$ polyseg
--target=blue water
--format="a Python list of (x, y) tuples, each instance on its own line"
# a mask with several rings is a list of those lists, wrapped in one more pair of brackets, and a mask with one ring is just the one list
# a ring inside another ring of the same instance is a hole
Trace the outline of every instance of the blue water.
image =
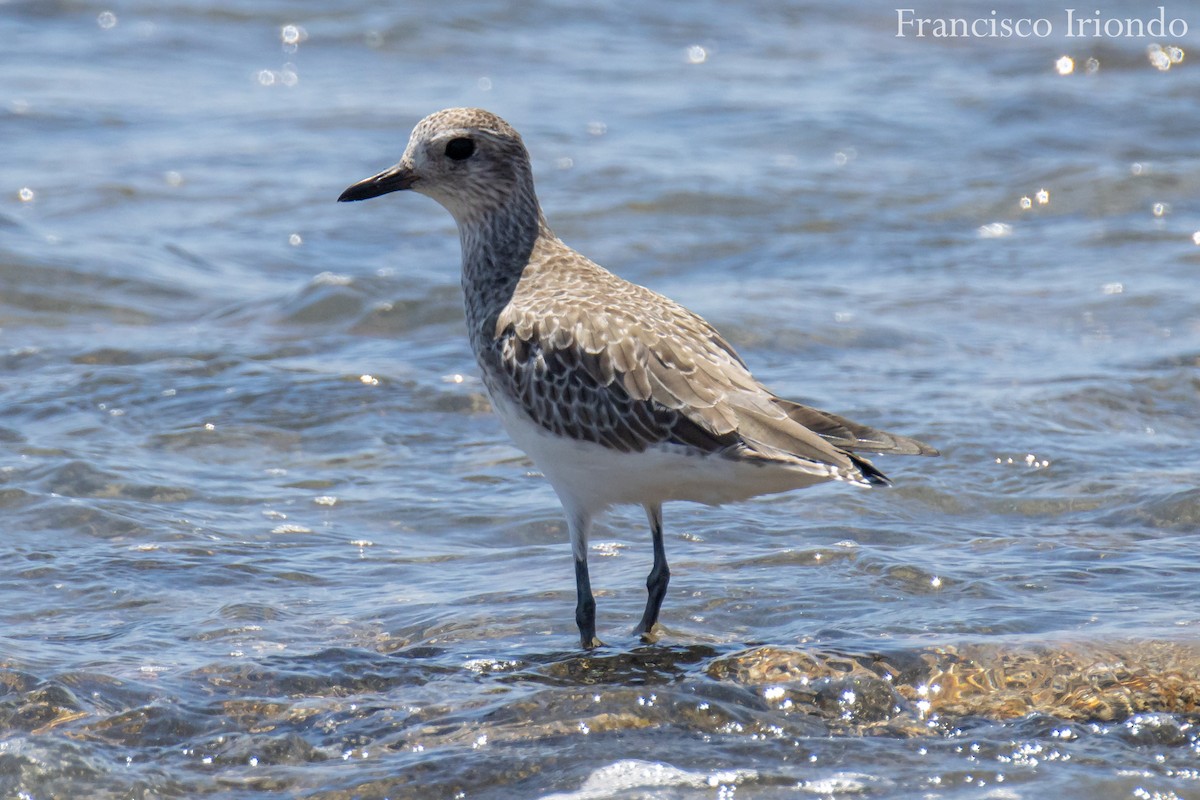
[[(56, 3), (0, 3), (0, 545), (0, 796), (18, 798), (677, 798), (689, 797), (1183, 798), (1200, 796), (1200, 571), (1193, 553), (1200, 509), (1195, 442), (1200, 440), (1200, 223), (1196, 38), (1064, 38), (1059, 9), (1015, 1), (998, 14), (1053, 18), (1055, 35), (1022, 39), (897, 39), (895, 7), (882, 4), (500, 4)], [(419, 195), (336, 205), (341, 189), (397, 160), (417, 119), (453, 105), (481, 105), (506, 117), (527, 140), (547, 217), (563, 240), (618, 273), (673, 297), (712, 321), (775, 392), (935, 444), (941, 459), (878, 458), (896, 488), (866, 492), (833, 485), (726, 507), (668, 506), (665, 520), (673, 577), (655, 647), (633, 640), (651, 554), (641, 511), (617, 510), (594, 535), (592, 559), (602, 651), (578, 652), (570, 553), (557, 499), (491, 416), (463, 330), (456, 235), (449, 214)], [(1111, 17), (1155, 17), (1158, 6), (1125, 2), (1104, 9)], [(917, 9), (925, 17), (965, 15), (945, 4)]]

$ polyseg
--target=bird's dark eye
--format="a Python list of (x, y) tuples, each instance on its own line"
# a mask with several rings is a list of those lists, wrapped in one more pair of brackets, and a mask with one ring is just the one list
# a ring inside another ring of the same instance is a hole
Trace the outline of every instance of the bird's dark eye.
[(445, 155), (452, 160), (461, 161), (466, 159), (472, 155), (475, 151), (475, 144), (470, 138), (455, 138), (448, 142), (445, 149)]

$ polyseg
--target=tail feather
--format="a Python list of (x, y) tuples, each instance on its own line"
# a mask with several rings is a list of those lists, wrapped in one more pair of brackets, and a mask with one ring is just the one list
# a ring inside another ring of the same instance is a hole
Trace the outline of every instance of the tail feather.
[(868, 460), (852, 453), (846, 453), (861, 473), (863, 479), (872, 486), (887, 487), (892, 485), (891, 481)]
[[(794, 421), (804, 426), (838, 448), (849, 451), (862, 451), (883, 454), (938, 456), (939, 452), (934, 448), (920, 441), (869, 427), (831, 413), (780, 398), (774, 398), (775, 404)], [(874, 472), (886, 482), (885, 478), (866, 461), (869, 470)]]

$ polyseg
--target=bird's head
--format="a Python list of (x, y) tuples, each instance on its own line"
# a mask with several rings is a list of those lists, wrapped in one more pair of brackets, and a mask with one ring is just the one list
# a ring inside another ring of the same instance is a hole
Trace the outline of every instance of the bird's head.
[(437, 112), (421, 120), (413, 130), (404, 153), (396, 165), (347, 188), (338, 199), (343, 202), (368, 199), (392, 192), (410, 189), (433, 198), (449, 211), (461, 225), (468, 224), (481, 214), (521, 199), (525, 195), (533, 199), (533, 183), (528, 153), (518, 133), (501, 118), (485, 110), (472, 108), (453, 108)]

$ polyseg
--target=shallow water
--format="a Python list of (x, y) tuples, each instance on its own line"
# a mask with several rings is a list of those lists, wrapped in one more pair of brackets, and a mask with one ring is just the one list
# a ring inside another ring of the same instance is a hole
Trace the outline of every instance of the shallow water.
[[(804, 4), (533, 6), (513, 11), (483, 3), (203, 4), (174, 1), (110, 6), (21, 1), (0, 5), (0, 140), (0, 531), (0, 794), (6, 797), (633, 798), (719, 797), (1176, 798), (1200, 796), (1200, 596), (1195, 551), (1200, 390), (1198, 81), (1192, 39), (897, 40), (894, 7)], [(668, 294), (709, 318), (776, 392), (938, 445), (941, 459), (878, 458), (897, 487), (868, 493), (834, 485), (728, 507), (668, 506), (665, 520), (673, 577), (657, 646), (634, 641), (651, 551), (640, 511), (618, 510), (597, 531), (591, 552), (604, 650), (577, 651), (569, 548), (556, 498), (491, 416), (464, 336), (453, 222), (432, 200), (406, 195), (346, 206), (332, 202), (345, 186), (395, 161), (416, 119), (447, 105), (488, 106), (521, 129), (533, 154), (543, 206), (560, 237), (616, 272)], [(1184, 60), (1160, 71), (1148, 44), (1182, 47)], [(1001, 14), (1060, 18), (1040, 5), (1015, 3)], [(1112, 16), (1151, 16), (1158, 8), (1124, 2)]]

